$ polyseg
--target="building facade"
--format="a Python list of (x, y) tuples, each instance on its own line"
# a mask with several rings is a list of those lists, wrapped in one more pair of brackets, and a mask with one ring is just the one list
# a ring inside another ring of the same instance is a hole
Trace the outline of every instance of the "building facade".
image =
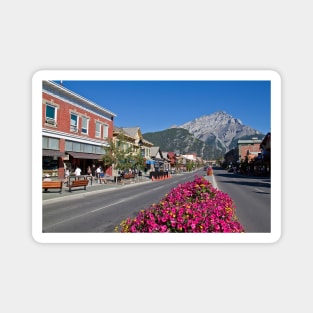
[(249, 163), (261, 153), (260, 145), (262, 141), (262, 140), (251, 138), (253, 139), (247, 140), (238, 140), (237, 144), (238, 152), (238, 158), (239, 163), (247, 160)]
[[(153, 145), (152, 143), (144, 139), (141, 132), (140, 127), (118, 127), (114, 126), (113, 137), (113, 142), (117, 145), (119, 135), (123, 135), (123, 143), (120, 143), (119, 147), (125, 151), (127, 150), (131, 151), (130, 154), (135, 155), (140, 154), (145, 164), (142, 164), (146, 172), (148, 171), (147, 164), (150, 162), (151, 148)], [(113, 165), (112, 169), (113, 176), (118, 176), (119, 169)]]
[[(109, 139), (113, 137), (114, 118), (116, 115), (112, 112), (106, 109), (52, 81), (43, 81), (42, 88), (42, 172), (43, 176), (47, 174), (53, 177), (64, 178), (66, 168), (71, 172), (74, 172), (76, 167), (81, 167), (82, 174), (86, 174), (87, 167), (94, 164), (97, 166), (102, 164), (102, 157), (104, 153), (103, 147), (108, 145)], [(106, 171), (110, 175), (112, 170), (110, 168)]]

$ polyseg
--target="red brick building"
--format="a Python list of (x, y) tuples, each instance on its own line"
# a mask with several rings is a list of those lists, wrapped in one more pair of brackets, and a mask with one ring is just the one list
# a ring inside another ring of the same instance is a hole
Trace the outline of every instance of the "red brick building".
[[(115, 114), (106, 109), (52, 81), (43, 81), (42, 90), (42, 175), (48, 174), (53, 177), (63, 178), (67, 167), (72, 173), (77, 165), (81, 168), (82, 174), (86, 174), (87, 168), (89, 166), (102, 164), (102, 158), (104, 151), (103, 147), (108, 145), (108, 140), (113, 137), (113, 130)], [(111, 168), (108, 168), (106, 173), (111, 175)]]
[(239, 159), (240, 163), (242, 161), (248, 160), (249, 163), (261, 153), (260, 145), (262, 141), (263, 140), (256, 139), (252, 139), (250, 140), (238, 140), (237, 146), (238, 148)]

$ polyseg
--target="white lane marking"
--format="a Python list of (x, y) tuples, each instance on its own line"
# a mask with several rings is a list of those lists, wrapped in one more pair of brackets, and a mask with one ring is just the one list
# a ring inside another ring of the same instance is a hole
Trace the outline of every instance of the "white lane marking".
[(254, 188), (256, 191), (264, 193), (262, 192), (266, 192), (265, 191), (257, 188)]
[(123, 199), (108, 205), (104, 207), (103, 207), (78, 215), (75, 216), (58, 222), (53, 224), (48, 225), (45, 229), (48, 228), (64, 223), (70, 221), (87, 215), (101, 210), (105, 209), (109, 207), (126, 201), (134, 198), (138, 196), (133, 196), (125, 199)]
[[(105, 206), (97, 209), (92, 210), (82, 214), (63, 220), (53, 224), (48, 225), (45, 229), (61, 224), (78, 218), (82, 217), (95, 212), (100, 211), (114, 205), (122, 203), (127, 201), (139, 197), (136, 195), (125, 198), (118, 201)], [(157, 190), (162, 188), (164, 186), (158, 186), (160, 187), (152, 188), (154, 189), (148, 191), (148, 192)]]

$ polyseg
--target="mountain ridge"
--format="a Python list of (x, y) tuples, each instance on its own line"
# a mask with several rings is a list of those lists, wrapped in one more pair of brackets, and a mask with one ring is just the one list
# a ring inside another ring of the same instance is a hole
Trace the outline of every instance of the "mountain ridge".
[[(157, 132), (144, 133), (143, 137), (154, 144), (155, 146), (159, 146), (162, 151), (174, 151), (178, 150), (182, 153), (191, 153), (193, 152), (205, 159), (215, 159), (220, 158), (228, 151), (235, 147), (238, 139), (243, 138), (256, 137), (259, 139), (263, 138), (265, 135), (249, 126), (244, 125), (241, 120), (230, 115), (223, 111), (218, 111), (208, 115), (203, 115), (181, 125), (174, 125), (165, 130)], [(185, 129), (187, 132), (183, 133), (178, 130)], [(195, 141), (196, 139), (200, 141)]]

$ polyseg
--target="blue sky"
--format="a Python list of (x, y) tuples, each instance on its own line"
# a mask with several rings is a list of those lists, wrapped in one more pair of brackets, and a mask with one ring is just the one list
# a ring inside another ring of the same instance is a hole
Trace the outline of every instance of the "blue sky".
[(145, 81), (86, 81), (78, 80), (76, 81), (63, 81), (64, 87), (97, 104), (109, 110), (117, 115), (114, 124), (119, 127), (132, 127), (139, 126), (143, 133), (159, 131), (166, 129), (174, 125), (180, 125), (199, 117), (219, 111), (223, 111), (241, 120), (243, 124), (258, 130), (265, 134), (270, 131), (270, 116), (271, 110), (270, 95), (270, 81)]

